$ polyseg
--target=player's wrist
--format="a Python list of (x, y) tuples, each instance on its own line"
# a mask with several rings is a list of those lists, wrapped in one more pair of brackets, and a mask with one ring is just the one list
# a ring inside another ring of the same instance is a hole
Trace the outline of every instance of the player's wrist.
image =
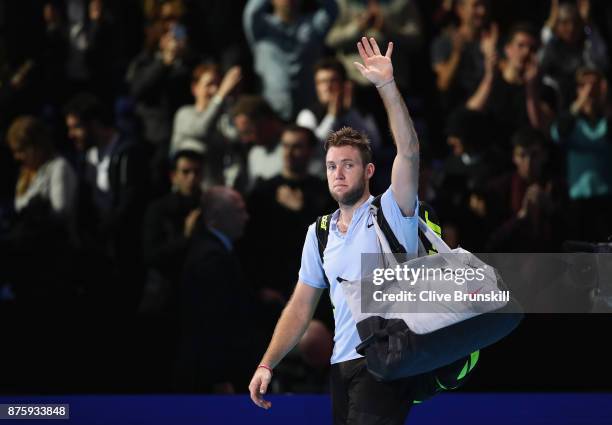
[(257, 369), (259, 369), (261, 368), (269, 371), (272, 376), (273, 374), (273, 368), (267, 365), (262, 363), (257, 366)]

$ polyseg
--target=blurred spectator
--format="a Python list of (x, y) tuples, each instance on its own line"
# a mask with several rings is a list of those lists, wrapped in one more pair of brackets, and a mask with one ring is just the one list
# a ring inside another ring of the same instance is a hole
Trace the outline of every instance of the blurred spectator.
[[(308, 108), (304, 109), (298, 114), (296, 124), (313, 130), (320, 142), (324, 143), (331, 132), (336, 131), (346, 126), (353, 128), (367, 135), (374, 149), (380, 146), (380, 135), (374, 119), (370, 116), (364, 117), (353, 107), (353, 86), (351, 81), (347, 79), (346, 70), (341, 62), (333, 58), (327, 58), (319, 61), (314, 68), (314, 78), (317, 97), (317, 101)], [(355, 67), (351, 63), (351, 68)]]
[[(504, 47), (505, 57), (497, 67), (497, 55), (493, 43), (485, 52), (485, 74), (477, 90), (468, 100), (466, 105), (470, 109), (485, 112), (495, 123), (498, 134), (502, 134), (502, 138), (508, 141), (513, 133), (519, 128), (530, 125), (543, 131), (547, 130), (553, 115), (552, 108), (542, 100), (538, 62), (535, 55), (537, 47), (537, 36), (534, 29), (528, 24), (517, 24), (510, 31)], [(547, 96), (554, 106), (554, 94)]]
[(451, 108), (465, 101), (470, 95), (474, 93), (483, 77), (485, 68), (484, 52), (493, 52), (496, 48), (498, 30), (496, 24), (489, 24), (489, 4), (487, 0), (457, 0), (455, 6), (455, 12), (459, 20), (458, 26), (447, 29), (433, 41), (431, 55), (432, 65), (437, 77), (437, 88), (443, 95), (443, 99), (447, 108)]
[[(60, 42), (61, 33), (68, 35), (68, 45), (65, 71), (69, 84), (69, 95), (85, 90), (91, 90), (106, 103), (111, 104), (120, 80), (119, 70), (116, 64), (121, 64), (122, 52), (118, 28), (108, 6), (104, 0), (66, 0), (66, 29), (61, 28), (63, 21), (60, 17), (61, 12), (54, 6), (45, 6), (44, 14), (47, 27), (47, 35), (55, 38), (54, 44)], [(55, 49), (60, 53), (61, 49), (58, 44)]]
[(143, 232), (144, 262), (149, 269), (144, 301), (141, 305), (141, 311), (154, 313), (172, 311), (176, 311), (176, 303), (175, 292), (179, 284), (181, 272), (183, 265), (196, 224), (201, 212), (199, 208), (201, 194), (200, 187), (202, 172), (203, 157), (198, 153), (193, 151), (184, 150), (175, 152), (172, 169), (170, 175), (173, 191), (150, 204), (145, 215)]
[(255, 96), (243, 96), (238, 99), (232, 110), (233, 121), (240, 139), (249, 149), (245, 164), (240, 171), (241, 177), (244, 181), (236, 180), (234, 186), (243, 189), (251, 189), (258, 179), (269, 179), (282, 171), (283, 165), (282, 147), (280, 143), (280, 137), (284, 124), (263, 98)]
[(611, 119), (608, 97), (608, 82), (600, 71), (582, 67), (576, 74), (576, 98), (569, 111), (563, 114), (552, 127), (553, 140), (561, 144), (567, 154), (567, 178), (569, 189), (569, 196), (572, 202), (570, 208), (573, 238), (601, 241), (606, 239), (612, 232), (610, 217), (612, 213), (612, 139), (610, 131)]
[[(270, 298), (274, 295), (276, 301), (281, 300), (285, 303), (294, 288), (300, 264), (300, 255), (303, 245), (304, 231), (317, 217), (334, 209), (333, 201), (329, 195), (325, 181), (308, 173), (309, 164), (318, 145), (315, 135), (309, 129), (289, 124), (284, 130), (281, 136), (283, 163), (282, 172), (272, 178), (260, 181), (255, 186), (248, 199), (249, 214), (251, 218), (247, 227), (245, 260), (249, 265), (251, 279), (261, 288), (265, 288)], [(252, 254), (261, 250), (275, 254), (264, 258)], [(282, 232), (270, 231), (271, 220), (277, 228), (283, 228)]]
[(73, 98), (65, 107), (65, 117), (68, 135), (81, 155), (80, 172), (83, 185), (81, 208), (81, 230), (92, 235), (94, 240), (115, 263), (121, 277), (123, 296), (120, 301), (126, 303), (127, 308), (133, 308), (140, 296), (142, 281), (140, 260), (142, 219), (147, 198), (148, 172), (147, 156), (143, 150), (142, 144), (129, 139), (116, 130), (98, 100), (91, 94), (82, 93)]
[(226, 393), (243, 392), (248, 385), (250, 374), (260, 352), (256, 346), (254, 296), (242, 273), (239, 261), (234, 251), (234, 242), (241, 237), (248, 218), (245, 204), (240, 194), (231, 189), (217, 186), (208, 190), (203, 197), (202, 212), (203, 225), (195, 231), (186, 261), (181, 290), (181, 333), (179, 350), (176, 366), (175, 385), (177, 390), (183, 392), (204, 392)]
[(492, 182), (488, 189), (487, 211), (502, 224), (491, 234), (486, 248), (487, 252), (555, 252), (559, 250), (562, 239), (562, 224), (560, 202), (559, 184), (552, 179), (548, 169), (549, 155), (545, 145), (546, 140), (540, 132), (532, 129), (522, 129), (513, 136), (515, 171)]
[[(326, 35), (336, 18), (338, 11), (336, 0), (319, 0), (320, 7), (315, 13), (308, 15), (301, 15), (299, 11), (299, 2), (295, 0), (249, 0), (244, 10), (243, 20), (244, 30), (253, 54), (255, 71), (261, 79), (263, 96), (276, 112), (285, 120), (293, 120), (298, 112), (314, 100), (314, 86), (311, 74), (312, 67), (319, 57)], [(274, 12), (270, 14), (265, 11), (271, 3)]]
[(386, 46), (390, 40), (403, 52), (394, 63), (394, 67), (397, 83), (404, 93), (409, 85), (413, 53), (420, 47), (423, 40), (420, 14), (416, 0), (339, 0), (340, 15), (327, 36), (327, 45), (335, 50), (348, 72), (349, 78), (361, 86), (371, 86), (368, 82), (355, 67), (353, 63), (360, 60), (355, 48), (356, 42), (363, 36), (374, 37), (381, 46)]
[(191, 72), (187, 57), (187, 36), (185, 28), (179, 24), (173, 25), (167, 30), (160, 30), (160, 26), (156, 24), (150, 28), (152, 49), (146, 49), (133, 60), (129, 67), (126, 78), (131, 89), (131, 93), (136, 101), (136, 113), (142, 119), (144, 140), (149, 143), (153, 154), (154, 183), (160, 183), (166, 180), (166, 166), (174, 116), (178, 108), (190, 102), (191, 98), (190, 90)]
[(8, 234), (0, 239), (0, 256), (6, 260), (0, 272), (0, 282), (10, 282), (20, 307), (35, 306), (37, 313), (65, 308), (75, 295), (73, 262), (75, 258), (76, 235), (74, 225), (78, 181), (75, 173), (67, 161), (56, 154), (53, 142), (47, 130), (41, 121), (31, 116), (21, 116), (14, 121), (7, 134), (7, 141), (15, 159), (21, 163), (20, 171), (15, 192), (15, 208), (18, 213), (12, 222)]
[(42, 122), (32, 116), (23, 116), (16, 119), (8, 130), (7, 141), (15, 159), (21, 163), (21, 167), (16, 189), (15, 204), (15, 210), (20, 211), (27, 207), (29, 203), (35, 200), (43, 200), (49, 203), (53, 212), (66, 218), (74, 218), (77, 199), (77, 189), (78, 185), (77, 176), (68, 162), (56, 154), (53, 142), (47, 130)]
[(571, 3), (563, 3), (559, 4), (559, 0), (552, 0), (550, 15), (542, 31), (542, 39), (544, 44), (541, 61), (542, 70), (545, 76), (549, 77), (550, 83), (558, 90), (563, 108), (568, 107), (574, 98), (575, 92), (575, 73), (581, 67), (585, 66), (607, 71), (609, 66), (608, 50), (605, 42), (591, 20), (591, 11), (590, 0), (577, 0), (577, 6)]
[(224, 154), (226, 149), (226, 136), (232, 137), (225, 128), (229, 126), (229, 117), (226, 112), (226, 106), (225, 102), (229, 94), (234, 90), (241, 80), (241, 71), (239, 67), (232, 67), (222, 79), (222, 81), (218, 66), (212, 65), (198, 65), (193, 72), (191, 90), (195, 100), (195, 104), (181, 107), (175, 115), (170, 153), (171, 155), (182, 149), (183, 144), (197, 149), (205, 155), (204, 186), (224, 184), (223, 167)]

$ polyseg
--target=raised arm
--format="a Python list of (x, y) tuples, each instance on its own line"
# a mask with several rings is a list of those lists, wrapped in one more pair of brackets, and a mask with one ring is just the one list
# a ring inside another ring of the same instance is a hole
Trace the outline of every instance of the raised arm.
[(392, 134), (397, 149), (397, 153), (393, 163), (391, 179), (391, 188), (396, 201), (405, 217), (414, 215), (418, 186), (419, 158), (419, 144), (417, 135), (405, 103), (395, 83), (393, 76), (393, 69), (391, 58), (394, 43), (389, 43), (386, 53), (383, 57), (374, 38), (367, 39), (363, 37), (357, 46), (364, 64), (354, 62), (361, 74), (376, 86), (384, 104), (387, 113)]

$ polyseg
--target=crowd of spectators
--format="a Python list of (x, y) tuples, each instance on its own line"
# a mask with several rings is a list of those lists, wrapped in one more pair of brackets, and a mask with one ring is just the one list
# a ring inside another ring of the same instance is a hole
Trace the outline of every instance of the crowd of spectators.
[[(602, 0), (491, 1), (487, 0), (240, 0), (52, 0), (29, 2), (0, 1), (0, 254), (0, 308), (28, 321), (22, 331), (61, 314), (83, 324), (82, 338), (57, 355), (57, 361), (71, 362), (80, 350), (82, 370), (101, 369), (90, 377), (73, 377), (79, 386), (88, 380), (91, 389), (220, 392), (246, 392), (248, 378), (297, 279), (302, 246), (308, 224), (334, 209), (325, 180), (323, 144), (328, 134), (347, 125), (367, 134), (372, 143), (377, 169), (371, 191), (379, 194), (389, 185), (394, 149), (381, 103), (374, 88), (355, 71), (356, 43), (361, 34), (375, 37), (381, 45), (393, 40), (396, 81), (405, 97), (423, 147), (418, 197), (434, 206), (441, 219), (444, 238), (453, 248), (459, 245), (474, 252), (558, 252), (567, 239), (601, 242), (612, 234), (612, 106), (608, 89), (611, 74), (612, 3)], [(279, 380), (276, 390), (294, 390), (314, 375), (302, 371), (323, 371), (333, 328), (329, 301), (323, 301), (308, 336)], [(52, 342), (48, 337), (26, 342), (4, 358), (30, 366), (37, 359), (18, 354)], [(16, 374), (4, 382), (8, 389), (40, 384), (34, 371), (25, 382)]]

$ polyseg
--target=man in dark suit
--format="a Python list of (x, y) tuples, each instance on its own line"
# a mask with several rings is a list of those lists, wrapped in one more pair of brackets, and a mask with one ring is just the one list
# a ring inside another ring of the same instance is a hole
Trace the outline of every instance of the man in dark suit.
[(204, 194), (202, 204), (202, 222), (194, 234), (186, 261), (182, 282), (181, 305), (182, 320), (180, 341), (175, 380), (176, 390), (184, 392), (206, 392), (229, 393), (246, 391), (250, 374), (249, 367), (256, 363), (256, 325), (253, 321), (256, 306), (253, 294), (241, 272), (240, 264), (234, 250), (234, 242), (242, 235), (248, 216), (243, 198), (237, 191), (224, 187), (213, 187)]

